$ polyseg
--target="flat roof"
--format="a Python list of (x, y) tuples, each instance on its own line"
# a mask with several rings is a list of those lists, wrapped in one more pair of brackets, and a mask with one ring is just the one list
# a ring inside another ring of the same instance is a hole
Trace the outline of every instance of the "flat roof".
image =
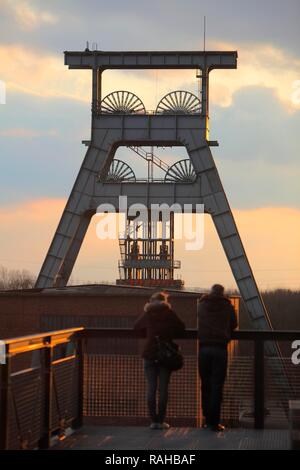
[[(109, 284), (84, 284), (82, 285), (74, 285), (63, 287), (22, 289), (12, 290), (0, 290), (0, 297), (27, 296), (58, 296), (62, 295), (73, 296), (85, 295), (92, 296), (102, 295), (109, 296), (125, 296), (148, 295), (152, 292), (157, 291), (161, 288), (157, 287), (132, 286)], [(198, 290), (190, 288), (174, 289), (162, 289), (160, 290), (164, 290), (174, 296), (191, 296), (196, 297), (200, 296), (204, 293), (207, 293), (207, 289), (200, 289)], [(238, 295), (231, 295), (231, 297), (241, 297)]]

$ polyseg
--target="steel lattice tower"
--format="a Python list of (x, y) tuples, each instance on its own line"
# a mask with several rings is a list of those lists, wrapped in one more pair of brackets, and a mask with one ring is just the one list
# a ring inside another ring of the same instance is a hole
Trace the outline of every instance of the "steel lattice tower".
[[(209, 75), (213, 69), (235, 69), (237, 65), (237, 51), (220, 52), (216, 51), (171, 51), (109, 52), (84, 50), (77, 52), (65, 52), (65, 63), (71, 69), (90, 69), (92, 73), (92, 115), (91, 140), (87, 142), (88, 148), (83, 162), (37, 280), (36, 287), (66, 286), (91, 219), (100, 204), (108, 202), (118, 209), (119, 195), (127, 195), (128, 205), (141, 203), (150, 208), (152, 204), (166, 203), (170, 206), (176, 203), (183, 204), (204, 204), (205, 211), (211, 215), (219, 237), (253, 325), (258, 328), (270, 328), (270, 322), (247, 257), (213, 158), (210, 147), (218, 143), (209, 141)], [(162, 99), (154, 113), (148, 113), (140, 99), (133, 94), (124, 91), (101, 98), (102, 73), (109, 69), (183, 69), (200, 70), (201, 80), (201, 106), (191, 100), (182, 92), (171, 93)], [(115, 168), (114, 156), (119, 146), (136, 147), (183, 146), (187, 151), (195, 177), (190, 180), (184, 178), (167, 180), (161, 182), (149, 181), (142, 182), (125, 179), (115, 178)]]

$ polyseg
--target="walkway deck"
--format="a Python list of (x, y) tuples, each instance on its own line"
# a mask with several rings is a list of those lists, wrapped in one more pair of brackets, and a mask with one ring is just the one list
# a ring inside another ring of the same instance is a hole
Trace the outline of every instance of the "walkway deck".
[(289, 434), (288, 430), (271, 430), (233, 429), (227, 430), (223, 433), (219, 434), (215, 434), (208, 430), (193, 428), (171, 428), (167, 431), (152, 430), (142, 427), (123, 427), (99, 426), (85, 425), (78, 431), (69, 436), (64, 440), (53, 446), (52, 449), (59, 450), (80, 449), (93, 450), (91, 449), (108, 450), (203, 450), (209, 449), (214, 450), (286, 450), (290, 449)]

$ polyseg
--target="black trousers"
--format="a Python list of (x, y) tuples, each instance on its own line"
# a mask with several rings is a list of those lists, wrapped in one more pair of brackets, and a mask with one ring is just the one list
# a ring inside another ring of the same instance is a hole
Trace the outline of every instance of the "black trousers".
[(223, 347), (201, 345), (199, 352), (199, 360), (198, 364), (199, 368), (199, 373), (201, 380), (202, 406), (202, 411), (208, 425), (217, 425), (220, 421), (221, 407), (222, 401), (223, 387), (226, 376), (227, 366), (227, 348)]
[[(168, 394), (168, 387), (171, 374), (170, 370), (164, 367), (157, 365), (154, 361), (144, 360), (144, 366), (145, 374), (147, 381), (148, 385), (147, 390), (147, 401), (149, 413), (152, 422), (159, 423), (163, 423), (165, 418), (167, 408)], [(156, 404), (156, 398), (159, 389), (158, 411)]]

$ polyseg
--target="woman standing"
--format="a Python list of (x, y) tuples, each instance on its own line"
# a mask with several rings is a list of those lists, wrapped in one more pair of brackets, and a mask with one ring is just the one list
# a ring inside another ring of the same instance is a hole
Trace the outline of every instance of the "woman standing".
[[(149, 302), (145, 305), (143, 314), (135, 321), (134, 329), (145, 329), (147, 334), (146, 342), (142, 356), (144, 360), (144, 370), (148, 385), (147, 392), (147, 401), (149, 413), (151, 421), (150, 429), (168, 429), (169, 425), (164, 421), (166, 413), (168, 396), (168, 387), (171, 374), (171, 370), (155, 362), (156, 340), (157, 335), (163, 341), (169, 341), (183, 333), (185, 326), (172, 309), (168, 299), (168, 293), (160, 292), (152, 295)], [(156, 405), (156, 395), (159, 388), (159, 396), (158, 411)]]

